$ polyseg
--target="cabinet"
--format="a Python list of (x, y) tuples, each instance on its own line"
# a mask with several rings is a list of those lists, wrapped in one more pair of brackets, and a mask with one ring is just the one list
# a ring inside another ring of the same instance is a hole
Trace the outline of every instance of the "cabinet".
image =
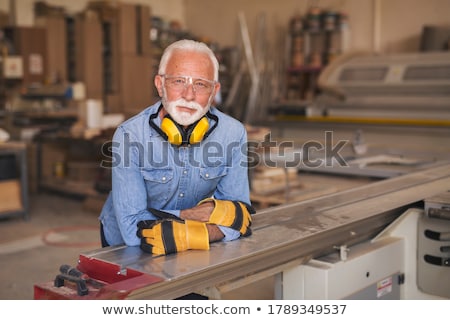
[[(123, 113), (127, 117), (131, 116), (142, 110), (152, 102), (152, 65), (150, 33), (150, 22), (151, 12), (149, 6), (123, 3), (113, 5), (108, 2), (90, 2), (84, 14), (94, 20), (98, 30), (92, 36), (100, 47), (96, 51), (99, 61), (94, 65), (97, 77), (101, 77), (97, 81), (102, 84), (101, 95), (107, 113)], [(90, 48), (86, 48), (86, 53), (90, 55)]]
[(98, 18), (85, 14), (75, 16), (73, 28), (74, 28), (73, 39), (74, 46), (70, 48), (71, 55), (75, 57), (75, 68), (74, 66), (75, 77), (77, 81), (81, 81), (85, 84), (86, 92), (86, 98), (91, 99), (102, 99), (104, 90), (103, 76), (102, 51), (102, 25)]
[(8, 216), (22, 215), (26, 220), (28, 217), (28, 198), (26, 146), (24, 143), (18, 142), (4, 142), (0, 144), (0, 218)]
[(34, 27), (16, 26), (14, 27), (8, 27), (4, 29), (6, 37), (12, 41), (16, 54), (22, 57), (23, 65), (23, 75), (21, 79), (21, 83), (22, 87), (26, 88), (30, 86), (34, 86), (37, 83), (44, 83), (46, 79), (47, 69), (46, 61), (47, 41), (46, 32), (44, 28), (40, 27)]
[(68, 62), (67, 61), (67, 49), (65, 44), (67, 43), (67, 30), (65, 17), (62, 14), (57, 16), (39, 16), (35, 18), (35, 25), (44, 29), (46, 34), (46, 51), (45, 60), (47, 68), (46, 80), (52, 83), (58, 83), (68, 78), (67, 71)]

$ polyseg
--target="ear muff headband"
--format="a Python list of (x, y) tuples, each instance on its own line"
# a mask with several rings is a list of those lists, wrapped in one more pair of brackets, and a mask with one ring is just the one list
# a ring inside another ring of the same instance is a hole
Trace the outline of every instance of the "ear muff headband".
[[(212, 114), (208, 111), (205, 116), (200, 119), (196, 122), (185, 129), (171, 118), (170, 115), (166, 115), (161, 122), (161, 128), (156, 125), (152, 120), (157, 117), (162, 106), (161, 106), (156, 113), (150, 116), (149, 123), (152, 128), (153, 128), (170, 143), (177, 146), (184, 144), (196, 144), (207, 138), (211, 132), (215, 129), (218, 123), (218, 117)], [(209, 126), (208, 117), (214, 121), (214, 124), (210, 129)]]

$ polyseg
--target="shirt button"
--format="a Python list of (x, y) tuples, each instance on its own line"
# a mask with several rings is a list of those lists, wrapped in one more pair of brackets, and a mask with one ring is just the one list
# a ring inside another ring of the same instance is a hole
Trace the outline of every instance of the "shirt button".
[(162, 181), (166, 181), (166, 177), (162, 177)]
[(187, 174), (187, 170), (185, 170), (184, 169), (183, 174)]
[(179, 196), (180, 197), (184, 197), (184, 193), (180, 193)]
[(206, 172), (205, 177), (208, 178), (209, 176), (208, 172), (207, 174)]

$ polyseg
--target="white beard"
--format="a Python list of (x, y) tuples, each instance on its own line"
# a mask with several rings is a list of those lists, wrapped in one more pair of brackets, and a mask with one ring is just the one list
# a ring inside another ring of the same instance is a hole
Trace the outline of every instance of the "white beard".
[[(167, 101), (166, 95), (164, 94), (162, 99), (164, 107), (167, 113), (172, 117), (174, 121), (183, 126), (187, 126), (194, 123), (205, 115), (209, 109), (209, 102), (207, 107), (203, 108), (201, 105), (196, 102), (192, 101), (187, 101), (181, 98), (177, 100), (173, 101)], [(194, 113), (179, 111), (176, 107), (183, 107), (188, 108), (195, 111)]]

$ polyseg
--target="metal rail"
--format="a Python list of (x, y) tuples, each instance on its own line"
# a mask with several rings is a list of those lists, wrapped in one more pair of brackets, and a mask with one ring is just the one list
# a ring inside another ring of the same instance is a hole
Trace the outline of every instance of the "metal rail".
[(172, 255), (155, 257), (144, 253), (137, 247), (118, 247), (98, 250), (85, 255), (89, 258), (102, 260), (119, 265), (124, 270), (131, 269), (162, 278), (166, 280), (131, 292), (126, 299), (172, 299), (191, 292), (197, 292), (216, 285), (255, 274), (270, 269), (276, 269), (281, 265), (298, 261), (299, 264), (308, 259), (326, 254), (343, 245), (350, 245), (371, 239), (403, 213), (408, 208), (415, 205), (422, 206), (421, 200), (448, 190), (450, 186), (450, 164), (446, 163), (435, 167), (373, 183), (357, 188), (302, 202), (263, 210), (254, 215), (253, 236), (228, 243), (213, 243), (209, 251), (193, 250)]

